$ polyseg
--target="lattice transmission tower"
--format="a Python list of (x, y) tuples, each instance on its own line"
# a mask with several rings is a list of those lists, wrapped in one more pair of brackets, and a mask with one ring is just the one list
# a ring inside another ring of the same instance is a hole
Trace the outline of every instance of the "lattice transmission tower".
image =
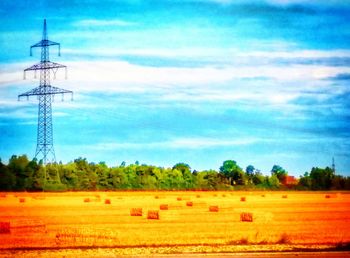
[(38, 109), (37, 141), (36, 152), (35, 156), (38, 160), (42, 160), (44, 164), (57, 162), (56, 160), (53, 143), (52, 105), (55, 95), (60, 94), (63, 102), (63, 95), (69, 93), (71, 96), (73, 101), (73, 92), (68, 90), (58, 88), (50, 85), (50, 75), (52, 70), (55, 79), (57, 70), (64, 67), (67, 80), (67, 66), (49, 61), (49, 46), (58, 46), (58, 54), (60, 57), (60, 44), (49, 40), (48, 39), (46, 20), (45, 18), (44, 20), (42, 40), (30, 47), (30, 56), (32, 56), (32, 48), (41, 48), (41, 59), (40, 63), (34, 65), (24, 70), (24, 79), (26, 79), (26, 71), (34, 71), (34, 78), (36, 78), (36, 74), (39, 69), (40, 73), (40, 85), (33, 89), (17, 96), (19, 101), (24, 96), (28, 100), (30, 96), (37, 96), (39, 102)]

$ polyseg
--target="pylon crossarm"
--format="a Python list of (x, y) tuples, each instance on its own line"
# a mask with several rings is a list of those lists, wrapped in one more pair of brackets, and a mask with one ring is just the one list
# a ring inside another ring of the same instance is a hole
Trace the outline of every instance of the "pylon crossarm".
[(73, 94), (73, 92), (68, 90), (63, 89), (49, 85), (45, 87), (38, 87), (26, 92), (22, 94), (18, 95), (18, 97), (19, 101), (21, 97), (25, 97), (34, 96), (46, 95), (65, 94)]
[(60, 54), (60, 43), (55, 42), (48, 40), (41, 40), (41, 41), (35, 44), (30, 47), (30, 56), (32, 56), (32, 49), (38, 47), (44, 47), (58, 45), (59, 51), (59, 56)]
[(55, 42), (48, 40), (41, 40), (41, 41), (31, 46), (31, 48), (38, 47), (49, 46), (56, 45), (60, 45), (60, 43)]
[(66, 68), (66, 66), (61, 64), (55, 63), (56, 62), (44, 61), (46, 62), (41, 62), (30, 67), (25, 69), (24, 71), (26, 72), (27, 71), (44, 70), (45, 69)]

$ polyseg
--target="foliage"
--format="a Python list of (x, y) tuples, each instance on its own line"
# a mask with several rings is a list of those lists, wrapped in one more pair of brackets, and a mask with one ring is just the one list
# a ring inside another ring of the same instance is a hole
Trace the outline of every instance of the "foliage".
[(244, 178), (245, 175), (242, 169), (237, 165), (236, 161), (232, 160), (226, 160), (220, 168), (220, 173), (224, 175), (225, 177), (229, 179), (230, 183), (232, 186), (238, 184), (238, 185), (242, 185), (246, 184), (245, 177)]
[(347, 188), (346, 187), (346, 182), (349, 181), (349, 177), (345, 178), (341, 176), (336, 176), (332, 168), (327, 167), (323, 169), (317, 167), (313, 167), (311, 170), (310, 175), (309, 173), (305, 173), (303, 177), (300, 178), (299, 184), (305, 187), (310, 188), (313, 190), (319, 190), (342, 189), (349, 189)]
[(271, 170), (271, 174), (276, 176), (280, 182), (283, 182), (285, 178), (288, 174), (286, 170), (280, 166), (278, 165), (274, 165)]
[[(115, 167), (109, 167), (103, 162), (97, 163), (90, 163), (84, 158), (79, 158), (66, 164), (58, 163), (44, 165), (35, 159), (29, 161), (26, 155), (17, 156), (13, 155), (9, 160), (7, 165), (0, 160), (0, 191), (55, 191), (78, 190), (84, 191), (99, 190), (204, 190), (263, 189), (281, 189), (280, 181), (288, 173), (278, 165), (273, 166), (272, 176), (265, 176), (251, 164), (243, 171), (235, 160), (225, 160), (219, 170), (191, 171), (191, 167), (185, 163), (177, 163), (171, 168), (165, 168), (142, 164), (138, 162), (128, 165), (124, 162)], [(328, 167), (324, 169), (315, 167), (309, 173), (305, 173), (300, 179), (297, 189), (327, 190), (331, 189), (350, 190), (350, 177), (335, 175), (334, 171)]]

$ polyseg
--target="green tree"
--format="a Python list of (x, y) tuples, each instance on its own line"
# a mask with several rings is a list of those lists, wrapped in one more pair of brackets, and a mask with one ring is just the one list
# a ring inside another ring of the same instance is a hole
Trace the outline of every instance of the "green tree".
[(327, 167), (324, 169), (316, 167), (313, 167), (310, 173), (311, 183), (311, 188), (314, 190), (328, 190), (331, 188), (332, 182), (333, 179), (335, 175), (333, 169)]
[(184, 163), (178, 163), (174, 165), (172, 169), (176, 169), (180, 171), (184, 174), (187, 171), (191, 171), (191, 167), (188, 164)]
[(280, 166), (278, 165), (274, 165), (271, 170), (271, 174), (274, 175), (276, 175), (280, 182), (282, 182), (286, 179), (285, 178), (288, 174), (286, 170)]
[(249, 176), (247, 177), (252, 177), (255, 171), (255, 169), (253, 165), (248, 165), (246, 168), (246, 174)]
[(299, 188), (304, 189), (311, 189), (312, 182), (308, 172), (305, 172), (303, 176), (300, 177), (298, 184)]
[(15, 188), (16, 184), (16, 178), (15, 174), (11, 172), (9, 168), (0, 161), (0, 190), (9, 191), (13, 190)]
[(226, 160), (220, 168), (220, 173), (230, 180), (230, 184), (232, 185), (236, 185), (237, 184), (241, 185), (245, 184), (244, 175), (244, 173), (242, 169), (237, 165), (236, 161), (232, 160)]
[(26, 189), (27, 183), (28, 174), (27, 173), (26, 168), (29, 162), (29, 161), (26, 155), (22, 155), (17, 157), (18, 156), (14, 155), (10, 158), (8, 166), (10, 172), (16, 176), (16, 183), (15, 190), (17, 190), (22, 191)]
[(255, 171), (254, 175), (253, 173), (252, 181), (254, 185), (260, 185), (264, 183), (264, 178), (263, 174), (259, 171), (257, 171), (259, 170)]
[(127, 174), (124, 172), (124, 168), (120, 167), (116, 167), (111, 169), (107, 178), (108, 182), (108, 184), (111, 188), (112, 189), (130, 189), (131, 187), (129, 183), (128, 182)]
[(272, 174), (271, 176), (266, 178), (267, 180), (267, 182), (266, 182), (269, 188), (273, 189), (277, 189), (280, 185), (280, 182), (276, 174)]

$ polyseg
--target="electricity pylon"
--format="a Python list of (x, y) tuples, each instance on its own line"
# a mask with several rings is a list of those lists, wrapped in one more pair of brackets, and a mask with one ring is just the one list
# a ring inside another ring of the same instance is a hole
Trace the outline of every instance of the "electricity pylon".
[(32, 49), (39, 47), (41, 48), (41, 59), (40, 63), (34, 65), (24, 70), (24, 79), (26, 79), (26, 71), (34, 71), (35, 77), (38, 70), (40, 71), (40, 85), (33, 89), (17, 96), (19, 101), (23, 97), (27, 97), (28, 100), (30, 96), (37, 96), (39, 101), (38, 110), (37, 141), (36, 152), (35, 157), (40, 160), (45, 164), (50, 163), (55, 163), (56, 160), (53, 143), (52, 107), (52, 103), (54, 99), (54, 95), (61, 94), (63, 99), (64, 94), (69, 93), (73, 97), (73, 92), (68, 90), (58, 88), (50, 85), (50, 73), (53, 72), (54, 78), (59, 68), (65, 68), (66, 76), (67, 79), (67, 66), (49, 61), (49, 46), (58, 46), (58, 54), (60, 57), (60, 43), (58, 43), (48, 40), (46, 21), (46, 18), (44, 20), (42, 40), (30, 47), (30, 54), (32, 57)]

